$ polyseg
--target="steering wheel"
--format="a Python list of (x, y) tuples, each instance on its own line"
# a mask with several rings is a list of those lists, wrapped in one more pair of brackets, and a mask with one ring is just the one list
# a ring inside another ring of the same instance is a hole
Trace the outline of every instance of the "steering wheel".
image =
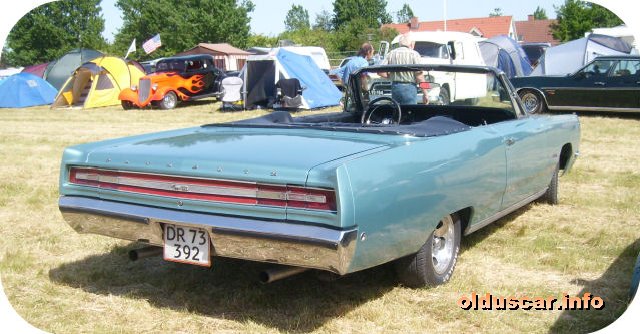
[(401, 107), (399, 103), (392, 98), (385, 96), (381, 96), (370, 101), (368, 106), (375, 106), (366, 111), (362, 113), (361, 122), (363, 124), (371, 124), (371, 117), (382, 105), (374, 105), (381, 101), (387, 101), (391, 102), (391, 105), (394, 109), (394, 113), (393, 111), (392, 117), (397, 115), (397, 120), (394, 119), (392, 124), (399, 124), (401, 119)]

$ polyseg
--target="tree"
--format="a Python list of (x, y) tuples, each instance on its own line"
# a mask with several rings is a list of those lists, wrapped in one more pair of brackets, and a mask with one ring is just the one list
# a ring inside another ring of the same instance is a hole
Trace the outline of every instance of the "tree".
[(397, 23), (406, 23), (410, 22), (411, 18), (415, 16), (412, 10), (409, 5), (405, 3), (401, 9), (401, 10), (396, 13), (397, 19)]
[(295, 5), (295, 3), (287, 13), (285, 20), (285, 28), (287, 31), (306, 30), (310, 29), (309, 15), (307, 10), (300, 5)]
[(593, 24), (593, 28), (604, 27), (611, 27), (621, 25), (625, 23), (615, 14), (604, 7), (593, 3), (589, 3), (590, 11), (590, 15), (592, 19)]
[(6, 48), (3, 52), (3, 60), (14, 66), (26, 66), (54, 60), (60, 57), (72, 49), (81, 48), (102, 49), (106, 48), (106, 42), (101, 34), (104, 29), (104, 20), (101, 15), (100, 0), (65, 0), (46, 3), (34, 9), (20, 19), (7, 36)]
[(396, 17), (398, 18), (398, 23), (410, 23), (408, 22), (412, 20), (410, 19), (416, 15), (413, 15), (413, 11), (409, 5), (405, 3), (400, 10), (396, 13)]
[(291, 41), (296, 45), (309, 46), (322, 46), (326, 49), (330, 49), (332, 44), (332, 38), (331, 33), (324, 30), (318, 29), (299, 29), (301, 30), (286, 31), (279, 35), (278, 38), (281, 42), (282, 41), (286, 40)]
[(544, 20), (548, 19), (546, 12), (544, 9), (538, 6), (534, 12), (533, 15), (535, 20)]
[(500, 8), (494, 8), (492, 12), (489, 15), (490, 17), (503, 16), (502, 9)]
[(338, 30), (344, 26), (349, 22), (356, 19), (360, 20), (366, 28), (374, 28), (379, 29), (382, 24), (391, 23), (392, 21), (391, 17), (386, 11), (387, 2), (384, 0), (334, 0), (333, 4), (334, 10), (333, 25), (335, 30)]
[(594, 28), (601, 27), (610, 27), (619, 25), (623, 23), (617, 16), (605, 8), (596, 4), (583, 2), (578, 0), (566, 0), (564, 4), (559, 7), (555, 7), (557, 16), (556, 23), (551, 25), (551, 30), (553, 37), (563, 42), (569, 41), (583, 37), (585, 33), (590, 31)]
[(314, 24), (313, 25), (313, 30), (317, 29), (327, 31), (331, 31), (333, 27), (332, 22), (332, 16), (330, 12), (326, 10), (323, 10), (317, 14), (316, 15), (316, 19)]
[(191, 48), (201, 42), (218, 43), (229, 43), (240, 48), (246, 48), (250, 33), (250, 19), (248, 15), (254, 8), (253, 3), (249, 0), (118, 0), (116, 6), (122, 11), (123, 25), (116, 35), (114, 41), (114, 48), (124, 55), (134, 37), (140, 45), (156, 34), (161, 34), (162, 47), (147, 56), (140, 47), (131, 57), (143, 60), (173, 55)]
[(333, 47), (332, 51), (341, 51), (339, 52), (353, 51), (354, 55), (356, 51), (360, 48), (363, 42), (371, 42), (377, 50), (376, 44), (380, 41), (391, 41), (398, 33), (395, 29), (385, 28), (384, 29), (367, 27), (367, 21), (361, 18), (354, 18), (333, 34)]
[(253, 34), (249, 36), (247, 45), (251, 46), (270, 47), (276, 47), (278, 42), (278, 37), (273, 37), (267, 36), (260, 34)]

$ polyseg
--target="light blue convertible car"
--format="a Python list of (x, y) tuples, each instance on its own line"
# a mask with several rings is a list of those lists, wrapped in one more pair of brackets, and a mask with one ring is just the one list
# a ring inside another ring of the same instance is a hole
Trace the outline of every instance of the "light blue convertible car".
[[(61, 168), (59, 207), (66, 221), (78, 232), (99, 234), (143, 243), (149, 246), (130, 252), (131, 259), (155, 255), (174, 261), (211, 267), (213, 257), (226, 257), (273, 263), (275, 269), (264, 272), (263, 281), (272, 281), (309, 269), (344, 275), (394, 261), (401, 284), (413, 287), (442, 284), (450, 279), (457, 261), (461, 238), (537, 199), (554, 205), (558, 200), (558, 176), (571, 168), (579, 149), (580, 125), (576, 115), (527, 115), (507, 78), (493, 68), (464, 66), (416, 65), (408, 66), (370, 66), (352, 74), (342, 112), (293, 118), (288, 112), (278, 111), (253, 119), (143, 135), (72, 146), (64, 151)], [(456, 76), (457, 87), (445, 86), (443, 76)]]

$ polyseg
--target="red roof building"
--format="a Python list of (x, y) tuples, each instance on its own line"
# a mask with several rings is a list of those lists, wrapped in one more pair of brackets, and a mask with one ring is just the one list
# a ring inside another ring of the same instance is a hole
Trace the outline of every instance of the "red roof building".
[(226, 43), (218, 43), (214, 44), (208, 43), (200, 43), (195, 47), (175, 55), (178, 56), (200, 54), (211, 54), (214, 58), (215, 66), (220, 69), (228, 71), (235, 70), (240, 70), (244, 65), (248, 56), (253, 54), (234, 47)]
[(536, 42), (545, 42), (549, 43), (553, 46), (560, 44), (561, 42), (553, 38), (551, 31), (551, 25), (557, 21), (552, 19), (540, 20), (536, 20), (533, 15), (529, 15), (527, 21), (516, 21), (515, 23), (518, 34), (518, 41), (529, 43)]
[(500, 35), (506, 35), (514, 39), (518, 36), (512, 16), (494, 16), (490, 17), (443, 20), (439, 21), (429, 21), (419, 22), (417, 17), (413, 17), (409, 23), (399, 24), (384, 24), (381, 28), (391, 28), (395, 29), (400, 33), (405, 33), (411, 31), (454, 31), (470, 33), (479, 37), (489, 38)]

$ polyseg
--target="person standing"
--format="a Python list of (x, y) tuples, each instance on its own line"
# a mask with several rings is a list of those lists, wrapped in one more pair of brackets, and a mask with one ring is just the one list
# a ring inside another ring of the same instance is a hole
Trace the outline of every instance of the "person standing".
[[(392, 98), (400, 104), (417, 104), (417, 100), (418, 96), (416, 86), (425, 81), (421, 71), (408, 71), (404, 72), (397, 72), (381, 73), (380, 76), (387, 77), (392, 81)], [(413, 49), (415, 44), (409, 33), (400, 36), (399, 42), (400, 46), (387, 54), (380, 65), (420, 64), (421, 55)], [(427, 90), (423, 88), (423, 103), (428, 104), (428, 99)]]
[(369, 65), (369, 60), (373, 57), (374, 49), (370, 43), (366, 42), (362, 44), (362, 45), (357, 55), (350, 59), (346, 64), (339, 68), (331, 72), (331, 73), (339, 76), (345, 87), (348, 86), (349, 75), (358, 69)]

